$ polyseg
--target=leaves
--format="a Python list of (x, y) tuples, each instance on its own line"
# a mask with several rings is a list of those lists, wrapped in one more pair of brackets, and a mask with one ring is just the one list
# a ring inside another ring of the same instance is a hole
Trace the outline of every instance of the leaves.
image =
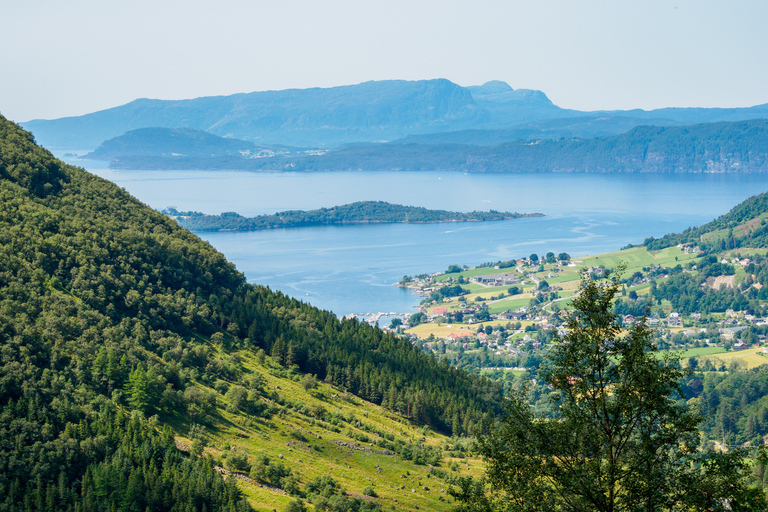
[[(752, 503), (765, 505), (763, 495), (750, 490), (745, 486), (748, 469), (739, 457), (698, 451), (700, 416), (677, 399), (683, 395), (679, 384), (684, 374), (672, 356), (656, 357), (651, 333), (642, 322), (636, 323), (624, 336), (611, 305), (621, 285), (619, 279), (596, 281), (585, 275), (579, 294), (573, 299), (574, 311), (566, 319), (568, 332), (549, 353), (539, 373), (552, 389), (552, 412), (547, 415), (536, 415), (526, 399), (525, 391), (510, 398), (505, 414), (480, 441), (481, 453), (489, 460), (486, 476), (490, 494), (480, 493), (477, 486), (465, 484), (459, 494), (482, 509), (486, 501), (501, 510), (541, 511), (558, 510), (590, 511), (651, 510), (670, 511), (700, 503), (704, 494), (708, 503), (722, 503), (729, 500), (735, 507)], [(729, 486), (722, 486), (724, 474), (731, 474)]]

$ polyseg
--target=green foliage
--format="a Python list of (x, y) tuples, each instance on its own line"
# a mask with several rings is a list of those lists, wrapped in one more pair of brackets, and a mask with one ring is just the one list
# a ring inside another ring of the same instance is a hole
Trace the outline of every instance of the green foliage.
[(442, 449), (438, 446), (433, 446), (420, 443), (416, 444), (410, 443), (397, 444), (397, 453), (405, 460), (410, 460), (419, 465), (427, 465), (434, 466), (439, 465), (442, 458)]
[(224, 462), (225, 468), (233, 471), (248, 472), (251, 466), (248, 457), (247, 451), (244, 449), (231, 448), (223, 453)]
[[(762, 248), (768, 247), (768, 225), (764, 219), (757, 221), (761, 216), (768, 214), (768, 193), (763, 193), (749, 198), (733, 208), (729, 212), (702, 226), (689, 228), (678, 234), (669, 234), (659, 239), (649, 238), (643, 243), (650, 250), (658, 250), (680, 244), (689, 244), (699, 246), (716, 251), (733, 249), (741, 247)], [(708, 243), (702, 241), (709, 233), (723, 232), (724, 236), (714, 239)], [(745, 226), (750, 221), (754, 221), (751, 226)]]
[(651, 295), (654, 300), (669, 300), (674, 310), (682, 314), (699, 313), (724, 312), (729, 309), (740, 311), (751, 309), (759, 310), (761, 301), (768, 299), (768, 287), (764, 292), (762, 288), (768, 285), (768, 259), (762, 256), (755, 256), (749, 275), (734, 286), (726, 286), (716, 289), (707, 285), (709, 279), (722, 275), (733, 275), (735, 271), (733, 265), (720, 263), (715, 256), (703, 257), (698, 266), (698, 272), (694, 273), (671, 269), (668, 279), (661, 280), (651, 288)]
[[(178, 471), (204, 482), (204, 488), (178, 477), (185, 490), (173, 491), (177, 476), (163, 464), (163, 450), (140, 454), (126, 448), (126, 460), (114, 457), (125, 433), (126, 418), (117, 412), (107, 428), (97, 417), (103, 407), (135, 410), (133, 422), (150, 413), (166, 419), (207, 423), (218, 415), (217, 394), (207, 388), (218, 382), (248, 382), (232, 351), (254, 351), (260, 360), (282, 344), (281, 361), (392, 410), (407, 412), (413, 420), (446, 431), (470, 432), (497, 409), (501, 389), (484, 379), (457, 372), (422, 353), (407, 341), (355, 321), (340, 321), (332, 315), (260, 286), (251, 286), (220, 253), (163, 215), (148, 208), (111, 183), (64, 164), (36, 145), (28, 133), (0, 117), (0, 507), (10, 510), (63, 509), (80, 502), (89, 510), (134, 509), (124, 503), (125, 488), (137, 495), (154, 485), (170, 489), (162, 495), (178, 497), (150, 509), (163, 511), (174, 503), (191, 510), (239, 510), (240, 498), (214, 472), (178, 454)], [(258, 391), (264, 384), (254, 377), (253, 398), (238, 385), (220, 386), (229, 407), (258, 413), (268, 406)], [(90, 496), (85, 494), (98, 467), (107, 475)], [(51, 505), (60, 485), (67, 504)]]
[(248, 410), (249, 403), (248, 396), (248, 392), (243, 386), (234, 385), (229, 388), (226, 393), (225, 396), (228, 402), (227, 408), (231, 413), (239, 410)]
[(267, 456), (263, 454), (258, 456), (251, 466), (250, 477), (255, 480), (280, 488), (284, 488), (287, 480), (292, 474), (291, 470), (280, 462), (274, 462)]
[(307, 509), (303, 501), (299, 500), (291, 500), (282, 511), (287, 512), (307, 512)]
[(310, 374), (305, 374), (301, 379), (300, 383), (305, 390), (308, 391), (317, 387), (317, 379)]
[(136, 368), (132, 371), (126, 384), (125, 389), (128, 403), (132, 409), (145, 412), (148, 407), (150, 398), (149, 387), (149, 383), (146, 374), (141, 366), (137, 364)]
[(690, 376), (687, 383), (689, 392), (696, 400), (706, 418), (702, 425), (702, 430), (706, 437), (726, 445), (742, 445), (746, 443), (757, 445), (763, 444), (763, 438), (768, 432), (768, 366), (762, 366), (751, 370), (724, 373), (712, 372)]
[(482, 484), (463, 479), (452, 493), (465, 502), (465, 510), (585, 511), (644, 510), (712, 510), (728, 501), (735, 509), (756, 510), (766, 506), (765, 496), (745, 486), (749, 468), (738, 449), (732, 454), (698, 451), (700, 415), (677, 402), (682, 393), (679, 383), (684, 374), (670, 355), (657, 359), (651, 333), (642, 322), (634, 325), (622, 338), (618, 316), (612, 312), (612, 302), (621, 286), (617, 278), (609, 282), (598, 282), (585, 276), (579, 295), (573, 300), (574, 312), (567, 319), (568, 334), (549, 353), (540, 373), (547, 384), (554, 390), (550, 397), (552, 408), (548, 415), (535, 414), (523, 393), (511, 395), (505, 416), (492, 427), (489, 435), (480, 438), (480, 452), (487, 458), (488, 493)]

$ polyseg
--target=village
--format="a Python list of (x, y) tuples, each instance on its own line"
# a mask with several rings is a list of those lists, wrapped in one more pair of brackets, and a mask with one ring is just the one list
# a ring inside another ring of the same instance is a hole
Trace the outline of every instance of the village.
[[(387, 329), (410, 338), (415, 345), (461, 367), (477, 370), (509, 370), (520, 372), (539, 363), (546, 346), (566, 334), (564, 321), (569, 309), (570, 298), (577, 292), (583, 275), (599, 278), (606, 276), (620, 264), (626, 265), (621, 277), (623, 288), (616, 309), (625, 328), (643, 320), (652, 331), (658, 348), (678, 350), (685, 357), (694, 357), (717, 368), (723, 364), (724, 354), (729, 354), (728, 363), (750, 366), (763, 363), (768, 347), (764, 347), (768, 323), (768, 312), (728, 309), (723, 313), (678, 312), (667, 300), (654, 301), (650, 295), (657, 285), (668, 279), (671, 272), (696, 273), (698, 249), (682, 245), (651, 253), (641, 246), (606, 254), (573, 259), (568, 255), (551, 253), (470, 268), (451, 265), (446, 271), (403, 278), (398, 285), (412, 290), (424, 297), (418, 311), (408, 317), (395, 317)], [(711, 280), (713, 288), (731, 287), (744, 278), (753, 261), (747, 257), (722, 258), (719, 263), (736, 269), (733, 275), (719, 276)]]

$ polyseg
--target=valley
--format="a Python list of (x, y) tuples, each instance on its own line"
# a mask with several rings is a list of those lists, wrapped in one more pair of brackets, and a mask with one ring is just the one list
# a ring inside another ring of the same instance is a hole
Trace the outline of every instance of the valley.
[(768, 512), (768, 57), (767, 2), (251, 2), (72, 2), (2, 2), (0, 106), (0, 512)]

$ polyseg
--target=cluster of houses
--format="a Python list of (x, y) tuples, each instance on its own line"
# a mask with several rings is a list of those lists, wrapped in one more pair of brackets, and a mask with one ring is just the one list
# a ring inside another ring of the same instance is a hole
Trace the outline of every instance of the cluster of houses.
[(722, 264), (726, 264), (730, 263), (735, 265), (739, 265), (743, 267), (745, 267), (751, 263), (753, 263), (752, 259), (746, 258), (740, 259), (736, 258), (732, 258), (731, 260), (724, 258), (721, 261)]
[[(768, 325), (768, 318), (763, 318), (729, 309), (725, 311), (726, 317), (718, 322), (719, 327), (719, 339), (724, 342), (729, 342), (733, 340), (737, 332), (747, 329), (752, 325), (759, 326)], [(678, 328), (683, 327), (682, 318), (684, 316), (677, 312), (672, 312), (663, 320), (656, 317), (649, 317), (645, 320), (650, 327), (660, 327), (665, 326), (671, 328)], [(704, 328), (692, 328), (686, 330), (678, 331), (688, 338), (708, 330)], [(631, 325), (639, 319), (631, 315), (625, 315), (623, 318), (624, 325)], [(750, 347), (745, 343), (738, 341), (732, 345), (733, 350), (743, 350)], [(701, 319), (701, 314), (697, 313), (691, 313), (690, 318), (695, 321)], [(761, 345), (765, 342), (765, 335), (758, 335)], [(768, 353), (768, 346), (763, 352)]]
[(702, 252), (698, 247), (699, 246), (694, 246), (686, 244), (678, 244), (677, 247), (682, 250), (685, 254), (698, 254)]
[(478, 276), (472, 279), (478, 283), (493, 286), (505, 286), (518, 284), (522, 281), (520, 277), (512, 273), (507, 273), (503, 274), (499, 274), (483, 276)]

